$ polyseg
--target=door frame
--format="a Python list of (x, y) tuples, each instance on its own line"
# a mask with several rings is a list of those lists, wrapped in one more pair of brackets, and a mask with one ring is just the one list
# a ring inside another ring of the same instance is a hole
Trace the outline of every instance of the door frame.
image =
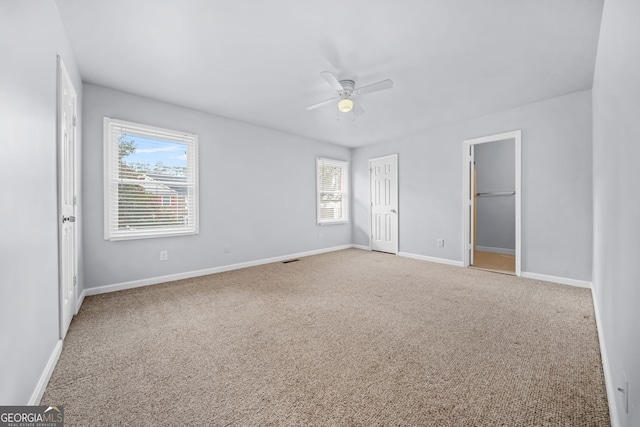
[[(76, 218), (78, 217), (78, 206), (77, 202), (79, 161), (78, 151), (78, 133), (75, 121), (78, 115), (78, 100), (77, 93), (61, 57), (57, 55), (57, 77), (56, 81), (57, 87), (56, 127), (57, 187), (58, 239), (58, 269), (59, 311), (59, 335), (62, 340), (66, 335), (64, 306), (63, 259), (63, 250), (62, 193), (63, 189), (61, 148), (63, 143), (62, 138), (62, 120), (63, 98), (62, 93), (63, 79), (68, 80), (74, 99), (73, 152), (73, 163), (74, 211)], [(77, 284), (79, 257), (79, 224), (75, 221), (74, 246), (75, 246), (73, 264), (74, 271), (73, 298), (72, 302), (73, 310), (73, 315), (77, 314), (78, 289)]]
[(521, 247), (521, 150), (522, 130), (515, 130), (513, 131), (465, 140), (463, 144), (463, 188), (462, 195), (463, 221), (462, 228), (463, 232), (462, 237), (462, 252), (463, 266), (468, 267), (471, 265), (473, 245), (473, 235), (472, 214), (475, 203), (473, 195), (471, 193), (473, 182), (470, 163), (474, 161), (473, 146), (480, 144), (500, 141), (508, 139), (514, 139), (515, 143), (515, 241), (516, 262), (515, 271), (516, 276), (521, 276), (521, 262), (522, 258)]
[(382, 160), (388, 158), (394, 158), (396, 166), (395, 171), (396, 195), (398, 206), (397, 208), (395, 226), (396, 230), (396, 239), (394, 247), (394, 253), (396, 256), (399, 252), (399, 170), (398, 153), (381, 156), (368, 159), (369, 179), (369, 194), (370, 198), (369, 223), (370, 227), (369, 250), (372, 250), (373, 226), (373, 217), (372, 202), (373, 198), (371, 190), (372, 185), (372, 162)]

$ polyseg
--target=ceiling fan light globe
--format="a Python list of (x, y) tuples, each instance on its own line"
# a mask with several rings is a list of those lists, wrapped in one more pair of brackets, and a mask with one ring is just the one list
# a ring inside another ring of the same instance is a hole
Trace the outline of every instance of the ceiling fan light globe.
[(341, 112), (350, 112), (353, 108), (353, 102), (351, 99), (345, 98), (341, 100), (340, 100), (338, 104), (338, 107)]

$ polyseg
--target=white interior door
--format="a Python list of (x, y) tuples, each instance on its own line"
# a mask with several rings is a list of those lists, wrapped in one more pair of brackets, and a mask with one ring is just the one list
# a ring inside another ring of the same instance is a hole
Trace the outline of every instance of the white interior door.
[(476, 186), (475, 161), (474, 156), (474, 145), (469, 145), (469, 155), (467, 163), (467, 167), (469, 172), (469, 188), (467, 201), (468, 205), (468, 211), (469, 233), (467, 243), (467, 247), (469, 258), (469, 264), (474, 266), (475, 248), (476, 226), (476, 198), (475, 200)]
[(61, 58), (59, 64), (59, 78), (58, 135), (58, 177), (60, 220), (60, 285), (60, 337), (64, 339), (75, 311), (77, 276), (76, 208), (76, 94)]
[(398, 250), (398, 169), (397, 154), (386, 156), (369, 160), (371, 193), (371, 249), (373, 250), (397, 254)]

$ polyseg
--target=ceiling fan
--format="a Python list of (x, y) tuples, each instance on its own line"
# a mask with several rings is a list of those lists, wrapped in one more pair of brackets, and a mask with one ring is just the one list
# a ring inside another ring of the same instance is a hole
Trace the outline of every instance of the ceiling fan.
[(338, 96), (306, 107), (307, 110), (311, 110), (333, 103), (337, 100), (338, 109), (342, 112), (348, 112), (353, 111), (354, 115), (358, 116), (364, 113), (363, 109), (353, 98), (363, 94), (389, 89), (393, 86), (392, 80), (387, 79), (374, 83), (356, 88), (354, 80), (338, 80), (330, 71), (325, 71), (319, 74), (328, 82), (331, 87), (337, 91)]

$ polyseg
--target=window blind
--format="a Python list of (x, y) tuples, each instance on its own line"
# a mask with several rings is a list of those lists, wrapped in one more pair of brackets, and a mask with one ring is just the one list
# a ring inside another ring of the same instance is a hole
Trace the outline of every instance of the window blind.
[(188, 234), (198, 233), (198, 214), (197, 135), (169, 130), (105, 117), (104, 122), (105, 188), (105, 240), (115, 240)]
[(323, 158), (317, 158), (316, 164), (317, 170), (317, 224), (345, 223), (349, 221), (349, 179), (348, 162)]

